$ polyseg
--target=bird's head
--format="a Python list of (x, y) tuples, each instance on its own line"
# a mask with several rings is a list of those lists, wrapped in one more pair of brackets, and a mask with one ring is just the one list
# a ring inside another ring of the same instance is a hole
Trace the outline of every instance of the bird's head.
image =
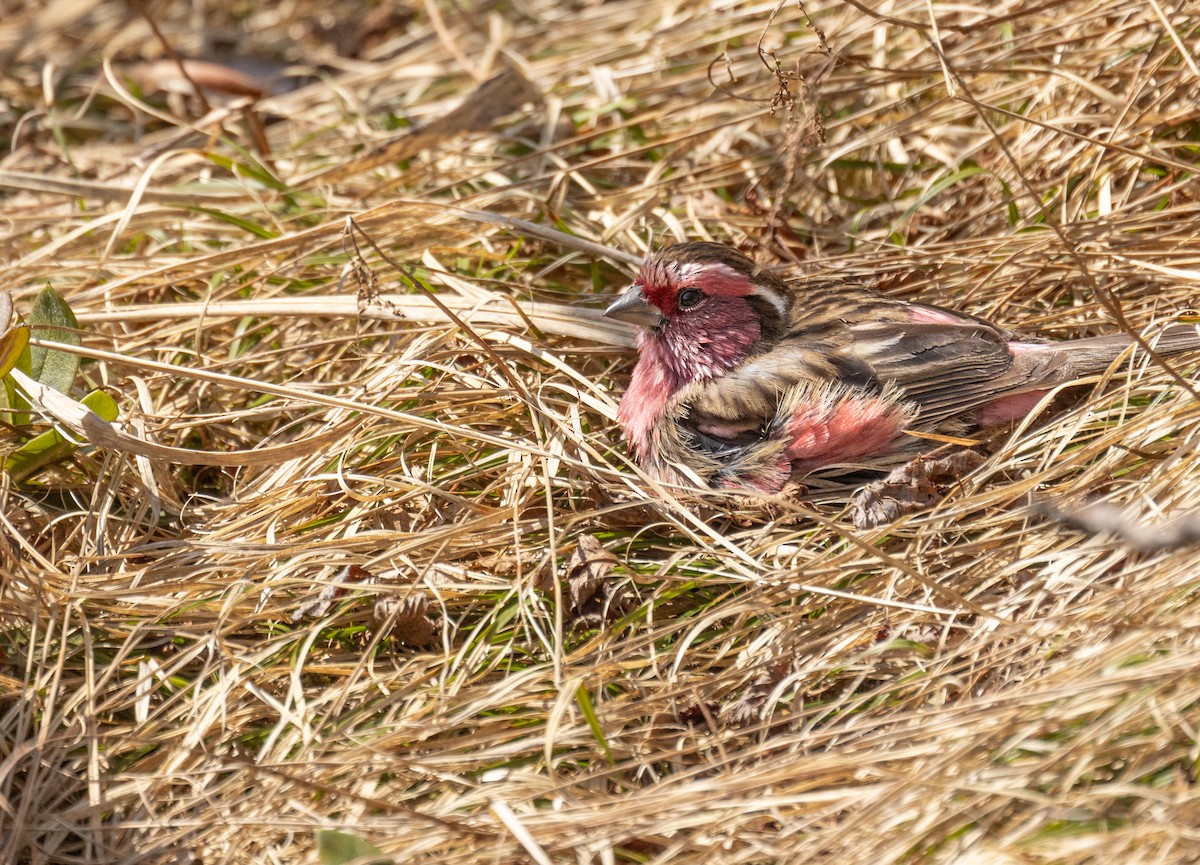
[(636, 282), (607, 308), (604, 315), (640, 326), (639, 351), (643, 359), (664, 365), (678, 385), (716, 377), (742, 362), (745, 358), (775, 343), (782, 335), (793, 298), (784, 282), (758, 269), (750, 259), (730, 247), (715, 243), (695, 242), (676, 245), (650, 255), (640, 269)]

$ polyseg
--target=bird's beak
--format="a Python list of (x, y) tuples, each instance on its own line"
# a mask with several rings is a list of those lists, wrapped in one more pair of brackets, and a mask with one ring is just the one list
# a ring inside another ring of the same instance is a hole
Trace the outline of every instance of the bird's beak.
[(607, 317), (644, 327), (652, 328), (660, 326), (664, 320), (660, 311), (646, 300), (641, 285), (635, 284), (609, 305), (603, 314)]

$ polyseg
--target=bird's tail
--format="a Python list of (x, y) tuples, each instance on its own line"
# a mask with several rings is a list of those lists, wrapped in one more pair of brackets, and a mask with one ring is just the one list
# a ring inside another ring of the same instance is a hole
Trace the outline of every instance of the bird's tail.
[[(1102, 372), (1133, 346), (1135, 356), (1144, 355), (1144, 351), (1127, 333), (1047, 344), (1029, 344), (1028, 349), (1043, 352), (1052, 346), (1060, 364), (1057, 378), (1063, 382)], [(1173, 324), (1156, 333), (1147, 334), (1144, 341), (1160, 356), (1169, 356), (1187, 352), (1200, 351), (1200, 325), (1186, 324)], [(1022, 350), (1020, 344), (1013, 344), (1014, 354), (1019, 356)]]

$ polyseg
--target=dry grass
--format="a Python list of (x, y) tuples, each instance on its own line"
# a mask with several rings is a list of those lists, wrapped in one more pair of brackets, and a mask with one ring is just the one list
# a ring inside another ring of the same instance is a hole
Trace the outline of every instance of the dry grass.
[[(793, 272), (859, 275), (894, 293), (959, 307), (1047, 337), (1137, 329), (1187, 310), (1200, 280), (1199, 17), (1175, 0), (807, 3), (807, 9), (751, 2), (428, 4), (386, 15), (301, 1), (255, 4), (147, 4), (177, 50), (197, 54), (202, 31), (252, 52), (325, 66), (319, 78), (245, 112), (119, 93), (122, 65), (162, 53), (133, 4), (28, 0), (3, 22), (3, 275), (21, 310), (47, 282), (69, 299), (86, 333), (80, 394), (101, 385), (118, 399), (127, 438), (196, 452), (192, 465), (115, 446), (86, 448), (21, 487), (0, 479), (0, 861), (15, 863), (315, 863), (317, 830), (344, 829), (402, 862), (993, 863), (1188, 862), (1199, 848), (1200, 551), (1146, 548), (1046, 520), (1027, 507), (1030, 494), (1073, 506), (1098, 497), (1151, 527), (1200, 509), (1200, 402), (1170, 371), (1150, 362), (1117, 368), (1070, 407), (993, 442), (993, 456), (933, 511), (871, 534), (854, 533), (837, 501), (779, 504), (768, 510), (656, 488), (628, 464), (612, 415), (630, 365), (629, 334), (595, 316), (647, 247), (678, 238), (725, 238)], [(508, 59), (544, 94), (537, 104), (503, 117), (453, 115), (412, 151), (374, 166), (362, 158), (408, 125), (430, 129)], [(754, 47), (764, 28), (780, 77), (763, 66)]]

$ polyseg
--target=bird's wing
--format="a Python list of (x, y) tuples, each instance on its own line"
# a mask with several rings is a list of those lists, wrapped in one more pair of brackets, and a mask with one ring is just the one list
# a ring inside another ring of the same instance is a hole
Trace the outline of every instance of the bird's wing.
[(881, 322), (855, 325), (850, 328), (853, 341), (849, 350), (870, 369), (881, 384), (893, 384), (920, 410), (919, 419), (924, 425), (977, 408), (1005, 395), (1033, 388), (1035, 384), (1033, 370), (1014, 364), (1014, 357), (1008, 346), (1007, 333), (982, 322), (961, 319), (961, 323)]

